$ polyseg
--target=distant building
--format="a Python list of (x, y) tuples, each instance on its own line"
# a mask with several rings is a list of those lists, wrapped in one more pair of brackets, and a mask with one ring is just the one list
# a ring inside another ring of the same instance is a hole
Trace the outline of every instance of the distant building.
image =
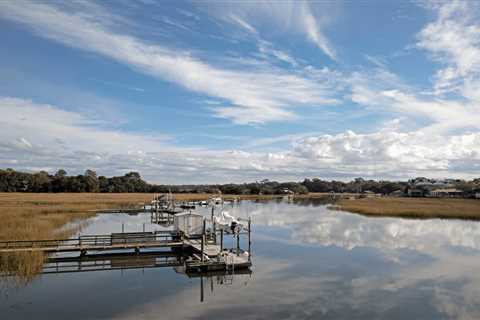
[(442, 189), (436, 189), (429, 192), (429, 196), (432, 197), (462, 197), (465, 195), (463, 191), (453, 188), (444, 188)]
[(408, 189), (408, 193), (407, 193), (409, 197), (424, 197), (425, 193), (426, 192), (422, 189)]
[(474, 196), (476, 199), (480, 199), (480, 191), (476, 192), (475, 192)]
[(406, 194), (401, 190), (400, 189), (396, 190), (390, 193), (389, 196), (396, 197), (402, 197)]
[(445, 179), (441, 180), (433, 179), (429, 179), (421, 177), (422, 178), (418, 178), (411, 180), (410, 179), (410, 184), (413, 189), (420, 189), (429, 190), (440, 189), (453, 188), (455, 180), (451, 179)]
[(371, 197), (375, 197), (376, 196), (375, 192), (374, 192), (370, 190), (367, 190), (363, 192), (364, 195), (369, 198)]

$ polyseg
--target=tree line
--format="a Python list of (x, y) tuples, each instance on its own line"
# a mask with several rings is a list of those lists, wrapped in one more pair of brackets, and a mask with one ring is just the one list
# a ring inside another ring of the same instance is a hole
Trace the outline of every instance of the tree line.
[[(289, 193), (304, 194), (310, 192), (362, 193), (366, 191), (383, 194), (388, 194), (399, 190), (404, 192), (411, 186), (411, 181), (386, 181), (366, 180), (360, 177), (348, 182), (323, 180), (318, 178), (306, 179), (301, 182), (281, 182), (265, 180), (255, 182), (238, 184), (221, 184), (171, 185), (150, 184), (143, 180), (139, 172), (129, 172), (122, 176), (107, 177), (98, 175), (94, 170), (86, 170), (83, 175), (68, 175), (66, 171), (62, 169), (53, 174), (43, 171), (32, 173), (22, 172), (11, 169), (0, 170), (0, 192), (90, 192), (117, 193), (136, 192), (165, 193), (169, 192), (178, 193), (212, 193), (235, 194), (284, 194)], [(480, 178), (471, 181), (457, 180), (456, 186), (465, 190), (480, 189)]]

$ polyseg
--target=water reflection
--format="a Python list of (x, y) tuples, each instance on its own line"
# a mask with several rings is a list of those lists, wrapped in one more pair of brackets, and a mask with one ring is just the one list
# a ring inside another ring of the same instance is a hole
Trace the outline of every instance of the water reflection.
[[(302, 202), (302, 206), (294, 205), (284, 202), (272, 202), (267, 205), (258, 203), (231, 208), (235, 215), (251, 215), (256, 227), (261, 226), (283, 228), (287, 229), (275, 240), (301, 244), (316, 244), (324, 246), (333, 245), (351, 250), (356, 247), (368, 247), (382, 249), (408, 249), (425, 252), (432, 252), (439, 248), (444, 249), (455, 247), (455, 249), (480, 249), (480, 223), (470, 221), (458, 220), (434, 219), (425, 220), (390, 218), (376, 218), (366, 217), (361, 215), (329, 210), (325, 204), (321, 205), (317, 200)], [(262, 237), (262, 232), (257, 232), (255, 236)]]
[(56, 257), (49, 257), (41, 273), (44, 274), (56, 274), (105, 271), (112, 271), (119, 270), (123, 272), (127, 270), (139, 269), (143, 270), (153, 268), (172, 268), (177, 273), (192, 278), (198, 278), (200, 283), (200, 302), (203, 302), (205, 297), (205, 285), (212, 295), (216, 286), (233, 284), (233, 280), (246, 275), (250, 276), (253, 272), (249, 269), (218, 271), (188, 273), (185, 269), (184, 262), (189, 257), (179, 252), (175, 253), (170, 251), (156, 252), (143, 252), (133, 255), (127, 252), (121, 253), (109, 253), (86, 256)]
[[(42, 318), (99, 319), (194, 319), (198, 318), (221, 319), (227, 318), (244, 319), (408, 319), (475, 319), (480, 317), (480, 276), (474, 271), (479, 267), (480, 239), (480, 222), (441, 220), (410, 220), (390, 218), (374, 218), (328, 210), (325, 205), (317, 202), (288, 203), (283, 201), (263, 202), (246, 202), (227, 208), (233, 214), (253, 218), (253, 244), (254, 274), (233, 277), (231, 282), (213, 277), (190, 278), (177, 272), (172, 268), (152, 268), (128, 269), (132, 263), (118, 260), (110, 264), (123, 270), (43, 275), (27, 287), (10, 294), (8, 299), (0, 300), (0, 313), (8, 319)], [(82, 233), (99, 233), (118, 232), (123, 222), (126, 231), (139, 231), (145, 222), (147, 231), (161, 227), (148, 224), (149, 216), (99, 215)], [(151, 257), (146, 256), (145, 265), (152, 265)], [(201, 291), (204, 295), (204, 302), (200, 303)], [(212, 282), (216, 288), (210, 290)]]

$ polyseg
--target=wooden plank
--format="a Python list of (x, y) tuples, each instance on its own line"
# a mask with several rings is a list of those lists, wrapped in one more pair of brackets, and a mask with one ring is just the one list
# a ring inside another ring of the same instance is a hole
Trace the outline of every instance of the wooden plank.
[[(204, 248), (204, 254), (210, 257), (216, 257), (220, 252), (220, 246), (215, 244), (211, 244), (205, 243)], [(184, 244), (191, 247), (196, 250), (196, 251), (201, 252), (201, 240), (188, 239), (183, 241), (186, 243)]]

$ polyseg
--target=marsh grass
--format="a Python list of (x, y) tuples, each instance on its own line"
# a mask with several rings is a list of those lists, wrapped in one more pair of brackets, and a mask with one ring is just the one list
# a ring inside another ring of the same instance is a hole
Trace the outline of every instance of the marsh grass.
[(480, 220), (480, 201), (473, 199), (431, 198), (404, 198), (385, 197), (381, 198), (367, 198), (350, 200), (346, 199), (341, 199), (336, 203), (336, 207), (342, 210), (361, 214), (369, 216), (383, 216), (428, 219), (434, 218)]
[[(144, 202), (151, 199), (153, 195), (145, 194), (91, 194), (87, 193), (71, 194), (67, 193), (61, 194), (2, 193), (1, 193), (0, 194), (0, 241), (11, 240), (44, 240), (58, 238), (67, 238), (75, 234), (83, 223), (75, 223), (96, 215), (90, 210), (110, 208), (123, 208), (139, 206), (139, 202)], [(15, 275), (8, 277), (9, 281), (19, 284), (31, 281), (42, 269), (45, 256), (39, 252), (20, 252), (16, 253), (0, 254), (0, 273), (4, 275)]]

